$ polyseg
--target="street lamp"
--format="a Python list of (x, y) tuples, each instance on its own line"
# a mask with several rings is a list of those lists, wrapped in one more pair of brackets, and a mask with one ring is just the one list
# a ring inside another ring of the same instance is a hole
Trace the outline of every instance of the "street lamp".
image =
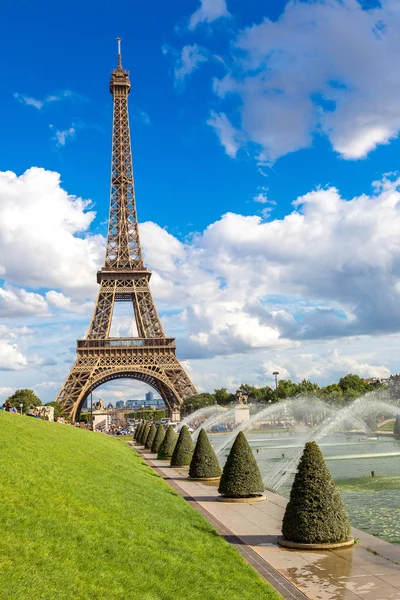
[(275, 385), (276, 401), (278, 401), (278, 378), (279, 372), (277, 371), (275, 371), (272, 373), (275, 378)]
[(21, 403), (19, 405), (20, 409), (20, 413), (22, 416), (23, 403)]
[(89, 384), (91, 388), (90, 391), (90, 428), (93, 432), (93, 407), (92, 388), (92, 382), (93, 381), (89, 380)]
[(275, 371), (272, 373), (275, 378), (275, 384), (276, 388), (274, 389), (277, 389), (278, 385), (278, 378), (279, 372)]

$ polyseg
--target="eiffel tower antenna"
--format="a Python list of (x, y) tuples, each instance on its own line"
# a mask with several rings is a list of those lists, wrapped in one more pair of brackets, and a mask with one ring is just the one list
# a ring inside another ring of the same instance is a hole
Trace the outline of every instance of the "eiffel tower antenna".
[(117, 38), (118, 50), (118, 67), (121, 67), (122, 69), (121, 49), (121, 44), (122, 38)]
[[(151, 272), (144, 267), (139, 234), (134, 187), (128, 107), (128, 97), (131, 87), (128, 72), (123, 69), (121, 55), (121, 38), (117, 38), (118, 48), (117, 68), (111, 72), (110, 91), (113, 97), (112, 155), (109, 224), (104, 265), (97, 274), (97, 282), (100, 286), (93, 315), (86, 338), (77, 342), (77, 359), (57, 397), (65, 412), (74, 420), (79, 416), (81, 408), (91, 391), (105, 383), (119, 378), (132, 378), (148, 384), (159, 393), (168, 407), (171, 418), (179, 420), (181, 406), (185, 396), (197, 393), (195, 388), (175, 355), (176, 348), (175, 339), (166, 337), (154, 303), (149, 285)], [(132, 302), (138, 337), (111, 338), (110, 331), (115, 302)]]

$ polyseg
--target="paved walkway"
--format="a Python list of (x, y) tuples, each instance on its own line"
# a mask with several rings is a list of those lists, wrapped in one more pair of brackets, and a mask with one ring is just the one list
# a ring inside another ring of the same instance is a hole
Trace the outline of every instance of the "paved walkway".
[(349, 549), (320, 552), (297, 551), (280, 548), (277, 543), (277, 538), (281, 533), (281, 524), (287, 499), (268, 491), (268, 501), (252, 504), (230, 504), (217, 501), (218, 493), (215, 485), (191, 481), (187, 479), (188, 469), (171, 469), (166, 461), (155, 460), (155, 456), (136, 449), (143, 457), (171, 486), (204, 515), (219, 533), (236, 546), (241, 553), (281, 594), (285, 599), (294, 600), (306, 599), (319, 600), (400, 600), (400, 548), (354, 528), (353, 535), (359, 539), (359, 544)]

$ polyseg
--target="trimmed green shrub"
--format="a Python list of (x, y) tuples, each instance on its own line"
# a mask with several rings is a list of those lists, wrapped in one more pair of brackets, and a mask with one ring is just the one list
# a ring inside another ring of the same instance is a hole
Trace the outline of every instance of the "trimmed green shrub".
[(145, 446), (147, 449), (151, 449), (152, 444), (155, 438), (157, 430), (154, 424), (155, 423), (152, 423), (146, 442)]
[(346, 540), (351, 531), (347, 513), (334, 481), (327, 467), (319, 447), (316, 442), (307, 442), (300, 460), (290, 495), (290, 499), (283, 518), (282, 531), (283, 535), (287, 540), (300, 543), (332, 543)]
[(173, 428), (171, 424), (167, 430), (165, 437), (159, 449), (157, 459), (170, 459), (173, 453), (178, 437)]
[(157, 454), (163, 441), (165, 437), (165, 430), (162, 424), (159, 424), (157, 428), (156, 436), (155, 437), (151, 448), (151, 452)]
[(219, 477), (221, 474), (221, 468), (212, 446), (204, 429), (201, 429), (199, 434), (190, 465), (189, 472), (189, 476), (193, 478), (210, 478)]
[(170, 465), (176, 467), (180, 467), (189, 465), (193, 456), (194, 446), (192, 438), (186, 425), (183, 425), (180, 431), (179, 435), (174, 451), (172, 455)]
[(399, 413), (396, 417), (396, 419), (394, 425), (394, 435), (395, 439), (400, 439), (400, 417)]
[(245, 498), (263, 495), (265, 488), (259, 468), (253, 453), (243, 432), (239, 432), (233, 444), (223, 470), (218, 491), (222, 496), (230, 498)]
[(148, 423), (145, 423), (141, 436), (140, 441), (141, 445), (145, 446), (150, 430), (150, 425), (149, 427)]
[(135, 431), (134, 438), (137, 441), (139, 441), (141, 433), (143, 427), (143, 423), (139, 423)]

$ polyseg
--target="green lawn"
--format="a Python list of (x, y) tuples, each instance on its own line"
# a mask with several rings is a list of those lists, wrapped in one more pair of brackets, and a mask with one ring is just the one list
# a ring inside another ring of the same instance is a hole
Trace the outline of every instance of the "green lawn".
[(228, 544), (127, 445), (107, 436), (68, 426), (0, 412), (0, 598), (6, 600), (77, 600), (174, 600), (236, 600), (277, 599), (281, 597), (257, 575)]

